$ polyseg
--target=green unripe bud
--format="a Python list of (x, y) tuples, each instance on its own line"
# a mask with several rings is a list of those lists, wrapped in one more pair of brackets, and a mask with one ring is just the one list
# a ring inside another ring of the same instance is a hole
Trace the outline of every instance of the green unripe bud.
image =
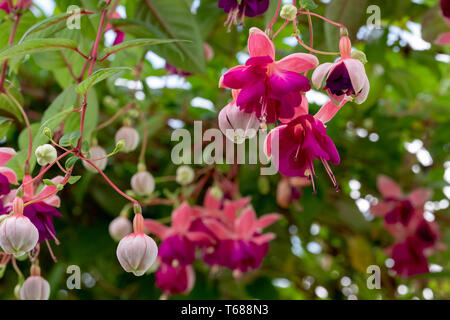
[(287, 4), (283, 6), (280, 13), (280, 17), (286, 20), (291, 21), (296, 19), (297, 13), (297, 9), (294, 5), (290, 4)]

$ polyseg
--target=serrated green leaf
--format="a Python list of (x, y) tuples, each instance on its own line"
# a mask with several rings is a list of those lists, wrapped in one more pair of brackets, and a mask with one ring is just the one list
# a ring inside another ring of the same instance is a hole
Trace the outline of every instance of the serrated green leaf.
[(80, 180), (81, 178), (81, 176), (72, 176), (68, 179), (68, 183), (71, 184), (73, 184)]
[(74, 156), (72, 156), (67, 159), (65, 163), (65, 167), (67, 170), (74, 166), (75, 164), (79, 159), (78, 157)]
[(72, 49), (76, 49), (78, 45), (75, 41), (68, 39), (61, 39), (53, 38), (51, 39), (35, 39), (26, 41), (20, 44), (15, 45), (0, 51), (0, 61), (12, 58), (18, 58), (18, 57), (37, 52), (40, 52), (48, 50), (54, 50), (68, 48)]
[(125, 67), (115, 67), (111, 68), (108, 68), (100, 69), (96, 71), (89, 77), (76, 86), (75, 89), (78, 93), (82, 95), (86, 94), (89, 89), (90, 88), (97, 83), (110, 77), (118, 74), (123, 72), (127, 70), (131, 70), (131, 68)]
[(76, 146), (79, 138), (80, 138), (81, 134), (80, 130), (75, 131), (71, 132), (70, 132), (62, 136), (59, 141), (59, 144), (64, 147), (75, 146)]

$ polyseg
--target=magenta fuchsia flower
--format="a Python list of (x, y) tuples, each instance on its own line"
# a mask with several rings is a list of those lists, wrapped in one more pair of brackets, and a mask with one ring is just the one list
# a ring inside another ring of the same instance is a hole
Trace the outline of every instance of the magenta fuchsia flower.
[(18, 184), (16, 173), (11, 169), (4, 166), (10, 159), (16, 155), (15, 149), (5, 147), (1, 147), (0, 150), (0, 195), (3, 195), (9, 193), (5, 191), (9, 188), (9, 184)]
[(224, 217), (224, 224), (214, 219), (206, 220), (205, 223), (219, 241), (217, 248), (210, 255), (209, 260), (214, 262), (218, 265), (227, 267), (232, 270), (236, 270), (239, 272), (246, 272), (259, 267), (265, 255), (267, 254), (269, 241), (276, 237), (273, 233), (262, 234), (262, 229), (272, 224), (281, 217), (277, 214), (267, 214), (258, 219), (253, 209), (249, 207), (242, 212), (242, 214), (238, 217), (235, 210), (230, 210)]
[[(341, 58), (333, 63), (325, 63), (318, 66), (314, 71), (312, 77), (312, 83), (317, 88), (326, 90), (334, 105), (341, 106), (354, 98), (355, 102), (359, 104), (363, 103), (367, 98), (370, 88), (370, 84), (368, 79), (362, 62), (351, 57), (351, 43), (349, 37), (345, 36), (340, 39), (340, 48)], [(322, 85), (325, 78), (325, 86)]]
[(403, 195), (401, 188), (390, 178), (380, 174), (377, 178), (377, 186), (384, 199), (377, 204), (371, 207), (371, 212), (376, 216), (383, 217), (385, 222), (385, 228), (395, 237), (400, 239), (405, 237), (405, 233), (409, 233), (408, 227), (412, 221), (418, 218), (423, 219), (424, 206), (425, 202), (431, 198), (432, 194), (431, 190), (425, 189), (417, 189), (413, 191), (407, 196)]
[[(112, 44), (113, 46), (119, 44), (123, 42), (125, 37), (125, 33), (114, 26), (110, 24), (108, 24), (105, 29), (105, 31), (112, 30), (114, 31), (116, 35), (113, 44)], [(117, 12), (115, 12), (112, 17), (112, 19), (121, 19), (121, 17), (119, 13)]]
[(225, 24), (230, 27), (233, 24), (237, 24), (239, 18), (243, 23), (244, 19), (244, 16), (250, 17), (254, 17), (262, 14), (266, 12), (269, 6), (269, 0), (219, 0), (218, 7), (222, 9), (229, 14)]
[(210, 241), (209, 236), (203, 232), (193, 231), (189, 230), (194, 213), (192, 208), (187, 203), (183, 203), (182, 205), (172, 212), (172, 224), (170, 228), (160, 223), (150, 219), (146, 219), (144, 223), (147, 231), (156, 235), (162, 240), (159, 250), (159, 256), (163, 263), (172, 264), (189, 265), (193, 263), (195, 259), (195, 242), (200, 241)]
[[(442, 14), (446, 23), (450, 26), (450, 1), (448, 0), (441, 0), (440, 4), (441, 6)], [(445, 32), (441, 34), (440, 34), (436, 40), (434, 42), (438, 45), (449, 45), (450, 43), (450, 32)]]
[(195, 274), (194, 270), (191, 265), (183, 265), (173, 266), (169, 264), (162, 263), (155, 275), (156, 279), (156, 286), (162, 290), (166, 294), (174, 295), (177, 294), (187, 293), (191, 291), (195, 282)]
[(299, 53), (292, 54), (278, 61), (275, 61), (275, 48), (273, 43), (266, 34), (257, 28), (251, 28), (248, 43), (248, 48), (250, 56), (245, 65), (241, 65), (231, 68), (221, 77), (219, 86), (239, 90), (235, 104), (243, 111), (247, 113), (254, 113), (257, 118), (262, 118), (269, 123), (273, 123), (279, 118), (291, 118), (295, 113), (295, 108), (302, 103), (302, 93), (310, 90), (309, 80), (301, 73), (316, 67), (318, 63), (317, 58), (311, 54)]
[(16, 5), (13, 8), (12, 6), (12, 2), (10, 1), (0, 1), (0, 10), (4, 10), (8, 15), (13, 9), (18, 10), (22, 9), (23, 10), (27, 9), (31, 6), (32, 2), (32, 0), (18, 0)]
[(417, 250), (415, 240), (415, 238), (407, 238), (405, 241), (397, 243), (391, 248), (391, 252), (392, 258), (394, 262), (393, 270), (395, 270), (397, 274), (404, 277), (408, 277), (420, 274), (429, 272), (428, 262), (422, 250)]
[(313, 161), (318, 158), (323, 164), (335, 187), (338, 187), (335, 179), (328, 162), (336, 165), (341, 161), (337, 150), (333, 142), (327, 135), (324, 123), (330, 120), (337, 111), (336, 106), (329, 102), (322, 107), (315, 116), (308, 114), (308, 107), (305, 103), (302, 108), (299, 108), (295, 118), (287, 123), (277, 127), (270, 132), (266, 139), (265, 147), (267, 155), (272, 156), (275, 165), (281, 174), (291, 177), (305, 177), (309, 178), (315, 191), (314, 178), (315, 174)]

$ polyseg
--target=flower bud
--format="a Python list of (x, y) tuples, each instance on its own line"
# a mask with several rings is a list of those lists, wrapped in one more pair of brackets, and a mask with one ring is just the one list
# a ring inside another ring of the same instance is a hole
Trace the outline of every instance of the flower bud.
[(134, 232), (121, 239), (118, 245), (116, 253), (119, 261), (121, 265), (126, 272), (132, 272), (134, 275), (139, 276), (143, 275), (152, 265), (156, 260), (158, 253), (158, 247), (152, 238), (143, 233), (143, 218), (141, 214), (136, 214), (133, 222), (134, 228)]
[(39, 275), (32, 275), (26, 279), (22, 286), (20, 290), (20, 300), (48, 300), (50, 293), (50, 286), (48, 282), (43, 278)]
[(341, 57), (344, 59), (351, 58), (351, 41), (349, 37), (347, 36), (342, 36), (340, 40), (339, 46)]
[(3, 221), (3, 222), (0, 226), (0, 245), (5, 252), (10, 254), (14, 254), (14, 256), (18, 257), (31, 250), (36, 246), (39, 238), (39, 233), (37, 229), (29, 219), (29, 218), (23, 215), (23, 202), (21, 198), (16, 198), (13, 203), (14, 214)]
[(176, 171), (176, 182), (177, 182), (181, 185), (187, 185), (189, 184), (194, 180), (195, 174), (194, 170), (191, 167), (186, 165), (181, 165), (183, 166), (178, 167)]
[[(106, 168), (108, 159), (106, 158), (107, 154), (105, 150), (102, 147), (98, 146), (94, 146), (90, 148), (89, 153), (90, 158), (89, 156), (90, 161), (94, 163), (99, 169), (103, 171)], [(83, 165), (87, 170), (91, 172), (96, 173), (98, 172), (94, 167), (87, 162), (83, 160)], [(95, 159), (99, 159), (100, 160), (95, 160)]]
[(207, 43), (205, 41), (204, 46), (204, 53), (206, 61), (210, 61), (214, 56), (214, 51), (211, 46)]
[(279, 182), (277, 187), (276, 200), (278, 205), (283, 208), (288, 208), (291, 202), (292, 189), (290, 184), (289, 183), (288, 179), (284, 178), (282, 178)]
[(121, 151), (126, 152), (130, 152), (136, 149), (139, 143), (139, 134), (135, 129), (130, 126), (123, 126), (123, 127), (119, 129), (116, 133), (115, 137), (115, 141), (117, 144), (120, 140), (124, 140), (124, 146), (121, 150)]
[(295, 19), (297, 15), (297, 9), (294, 5), (290, 4), (285, 4), (282, 8), (280, 13), (280, 17), (286, 20), (290, 21), (295, 20)]
[(131, 183), (132, 190), (137, 194), (141, 196), (146, 196), (151, 194), (154, 190), (155, 186), (155, 182), (153, 176), (147, 171), (140, 171), (142, 172), (138, 172), (132, 176)]
[(239, 109), (235, 104), (231, 103), (224, 107), (220, 112), (218, 117), (219, 127), (223, 133), (227, 136), (227, 138), (235, 143), (240, 144), (244, 142), (247, 138), (251, 139), (256, 135), (258, 128), (259, 130), (260, 123), (254, 113), (247, 113)]
[(46, 127), (43, 130), (43, 134), (50, 139), (52, 139), (52, 132), (50, 128)]
[(132, 225), (130, 221), (126, 217), (120, 216), (111, 221), (111, 222), (109, 226), (109, 233), (112, 238), (116, 241), (120, 241), (124, 237), (132, 232)]
[(37, 148), (35, 152), (36, 157), (39, 165), (44, 166), (51, 163), (55, 161), (57, 157), (57, 152), (55, 148), (51, 145), (49, 144), (45, 144), (38, 147)]

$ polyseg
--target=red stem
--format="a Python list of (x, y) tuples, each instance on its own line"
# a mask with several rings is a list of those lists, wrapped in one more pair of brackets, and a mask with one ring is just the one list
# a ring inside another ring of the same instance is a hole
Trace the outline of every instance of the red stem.
[[(280, 9), (282, 0), (278, 0), (278, 3), (276, 11), (272, 19), (272, 20), (268, 26), (267, 29), (272, 29), (273, 25), (278, 17), (278, 16)], [(293, 0), (294, 2), (294, 6), (295, 4), (295, 0)]]
[(329, 23), (339, 27), (341, 28), (345, 28), (346, 27), (342, 24), (335, 22), (320, 15), (312, 12), (297, 11), (297, 15), (308, 15), (315, 16)]
[[(14, 25), (9, 38), (8, 42), (8, 46), (11, 46), (14, 40), (15, 35), (17, 31), (18, 25), (22, 15), (21, 13), (18, 13), (16, 16)], [(3, 64), (2, 72), (0, 80), (0, 91), (3, 90), (6, 76), (6, 72), (8, 63), (8, 60), (5, 60)]]

